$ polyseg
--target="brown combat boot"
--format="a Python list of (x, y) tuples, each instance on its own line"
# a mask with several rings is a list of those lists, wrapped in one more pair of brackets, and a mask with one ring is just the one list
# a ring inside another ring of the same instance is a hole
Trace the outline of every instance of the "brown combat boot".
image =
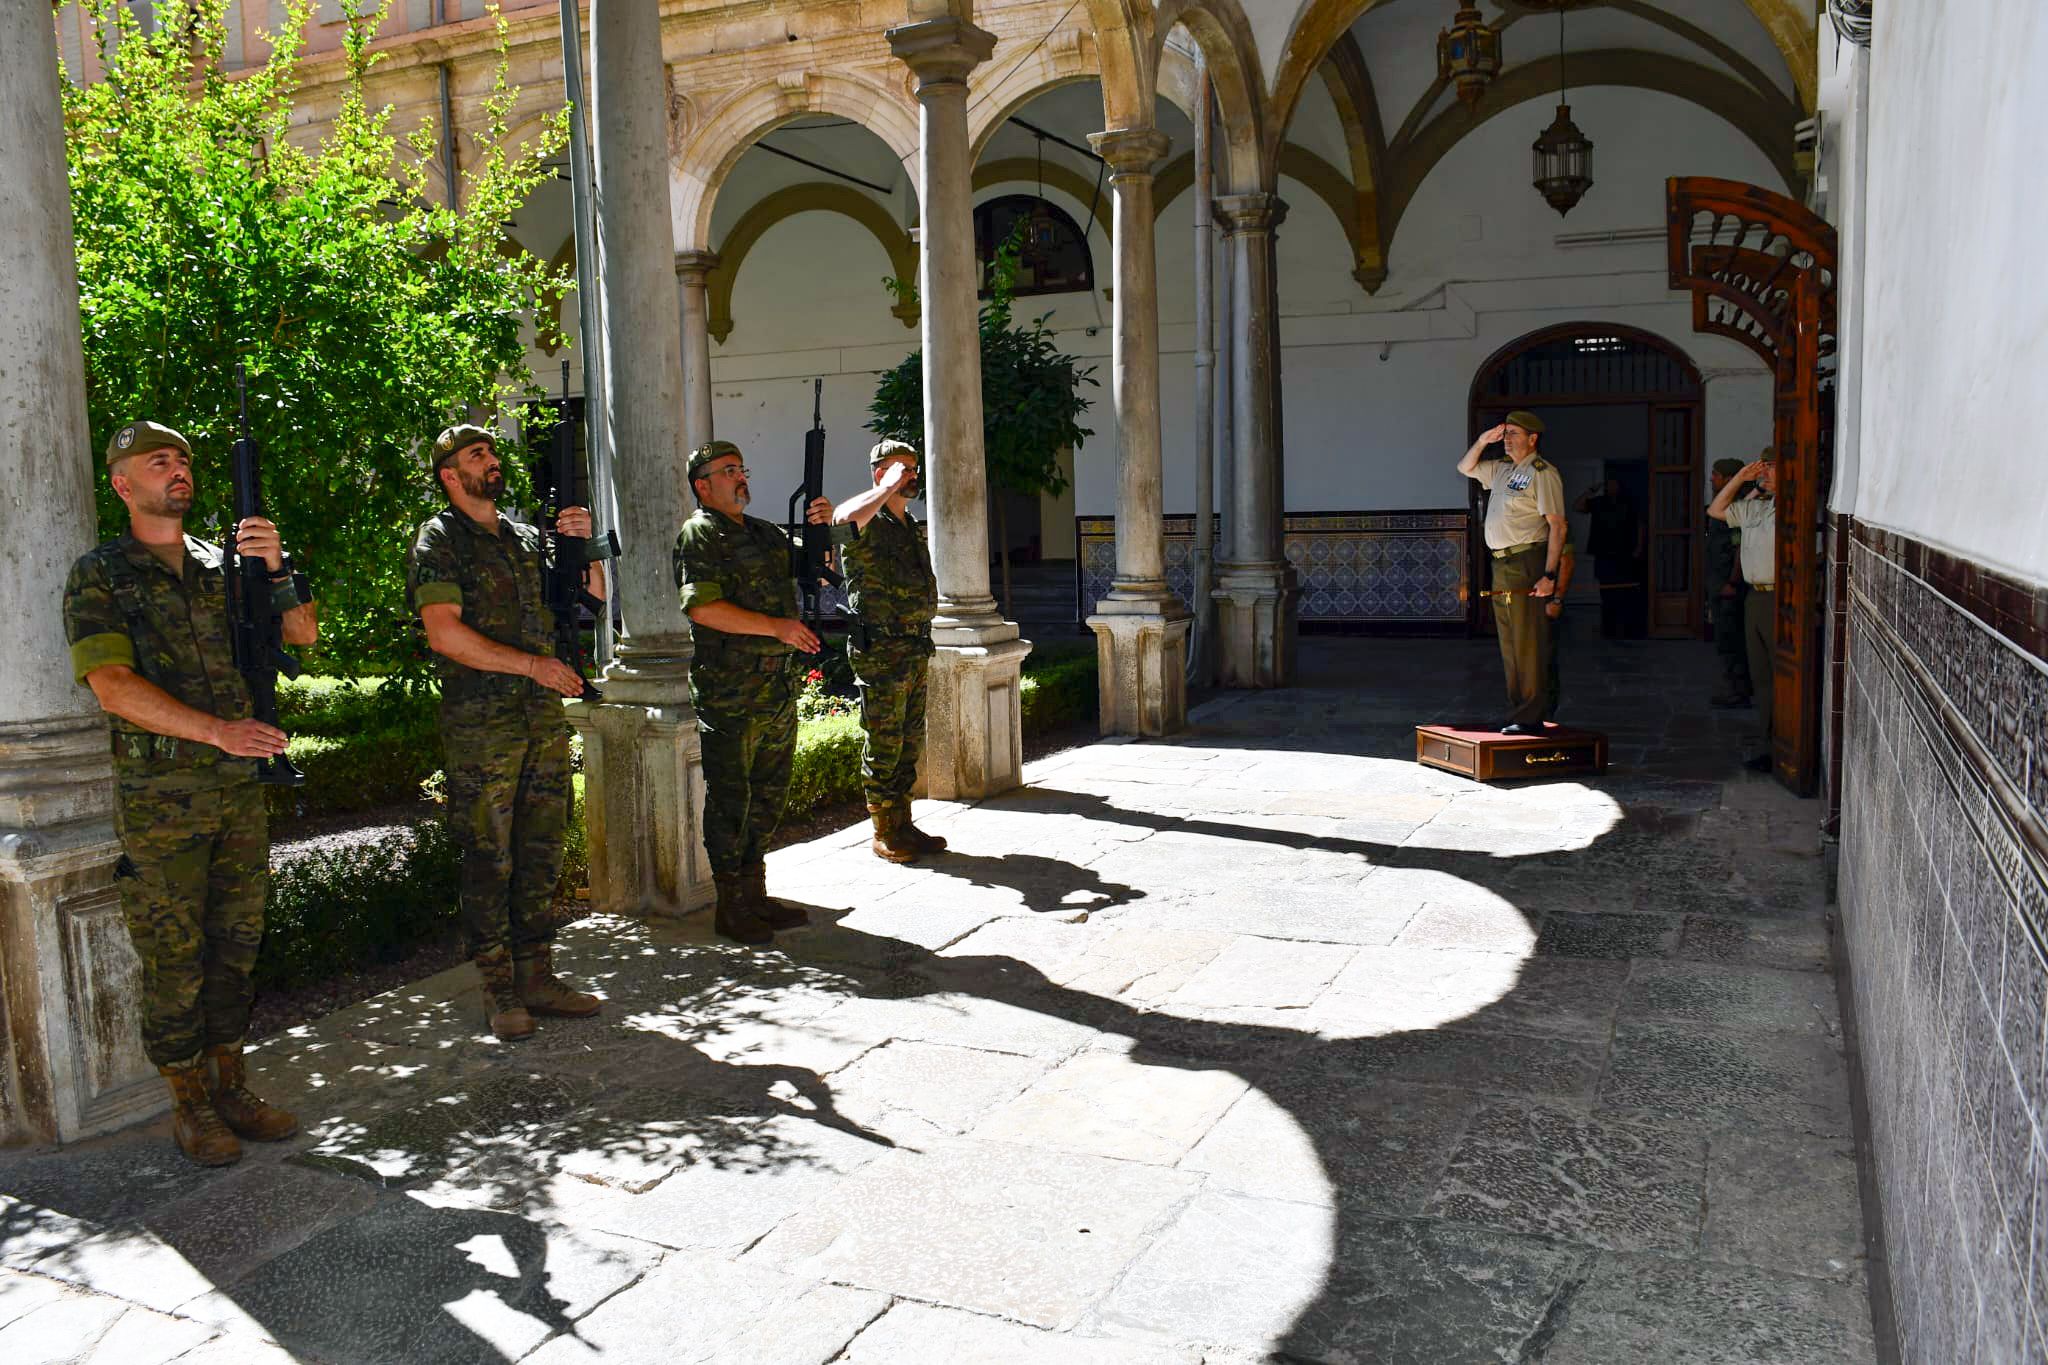
[(773, 929), (746, 903), (739, 875), (714, 875), (717, 894), (714, 927), (720, 936), (747, 946), (762, 946), (773, 942)]
[(536, 1027), (532, 1016), (521, 1000), (515, 983), (513, 964), (508, 950), (500, 946), (479, 955), (474, 959), (482, 981), (482, 992), (488, 1026), (500, 1041), (517, 1041), (530, 1036)]
[(806, 925), (811, 921), (805, 908), (768, 895), (765, 886), (765, 865), (757, 863), (742, 869), (739, 881), (741, 896), (746, 908), (773, 930), (790, 929)]
[(945, 851), (948, 846), (946, 838), (923, 831), (913, 824), (910, 803), (906, 800), (900, 808), (901, 820), (901, 834), (913, 845), (920, 856), (928, 856)]
[(553, 974), (552, 967), (552, 943), (541, 943), (524, 950), (514, 958), (514, 976), (518, 997), (531, 1015), (573, 1018), (590, 1017), (600, 1012), (602, 1001), (594, 995), (574, 990)]
[(204, 1056), (213, 1066), (214, 1074), (211, 1095), (214, 1110), (233, 1133), (243, 1139), (268, 1142), (286, 1140), (298, 1131), (298, 1122), (292, 1113), (268, 1103), (249, 1090), (246, 1085), (246, 1069), (242, 1044), (238, 1042), (207, 1047)]
[(881, 805), (869, 804), (868, 809), (875, 831), (871, 841), (871, 850), (876, 856), (892, 863), (905, 864), (915, 861), (921, 852), (905, 830), (907, 815), (895, 805)]
[(242, 1155), (240, 1142), (221, 1120), (208, 1094), (205, 1068), (201, 1059), (196, 1057), (186, 1061), (158, 1067), (172, 1094), (172, 1123), (174, 1139), (182, 1155), (200, 1166), (215, 1167), (236, 1163)]

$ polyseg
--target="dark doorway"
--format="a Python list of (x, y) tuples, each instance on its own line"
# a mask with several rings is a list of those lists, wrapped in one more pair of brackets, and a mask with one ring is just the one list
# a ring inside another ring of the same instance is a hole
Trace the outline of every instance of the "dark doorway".
[[(1704, 613), (1699, 586), (1703, 507), (1698, 453), (1704, 438), (1703, 387), (1697, 370), (1677, 348), (1652, 333), (1615, 324), (1580, 322), (1546, 328), (1518, 339), (1492, 355), (1475, 376), (1470, 397), (1470, 435), (1475, 436), (1518, 408), (1534, 412), (1545, 421), (1542, 454), (1560, 468), (1579, 566), (1567, 610), (1615, 595), (1642, 632), (1658, 638), (1698, 637)], [(1640, 533), (1626, 554), (1602, 544), (1604, 575), (1594, 572), (1591, 516), (1578, 505), (1612, 478), (1619, 481)], [(1473, 582), (1487, 582), (1483, 525), (1486, 494), (1474, 484), (1471, 488)], [(1470, 620), (1475, 632), (1491, 633), (1491, 614), (1476, 593)]]

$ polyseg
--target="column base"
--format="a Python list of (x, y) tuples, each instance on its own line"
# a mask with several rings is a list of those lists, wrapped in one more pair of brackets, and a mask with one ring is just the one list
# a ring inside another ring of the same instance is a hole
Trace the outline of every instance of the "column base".
[(1231, 688), (1274, 688), (1289, 685), (1295, 673), (1298, 584), (1292, 567), (1283, 563), (1267, 565), (1225, 565), (1220, 568), (1212, 597), (1217, 609), (1217, 664), (1219, 685)]
[(926, 742), (920, 781), (923, 796), (941, 800), (975, 800), (1014, 788), (1022, 781), (1021, 666), (1031, 649), (1030, 642), (1020, 639), (1017, 625), (997, 617), (982, 622), (957, 615), (935, 619), (932, 635), (937, 644), (928, 675)]
[(1099, 668), (1099, 722), (1102, 735), (1162, 736), (1184, 729), (1186, 722), (1186, 652), (1192, 616), (1178, 600), (1169, 593), (1145, 599), (1114, 596), (1100, 602), (1086, 622), (1097, 636)]
[(701, 834), (703, 791), (700, 741), (688, 690), (688, 641), (662, 641), (619, 653), (600, 680), (603, 702), (568, 701), (565, 710), (582, 739), (591, 907), (598, 912), (642, 916), (679, 916), (712, 903), (715, 892)]
[(0, 727), (0, 911), (0, 991), (9, 1046), (0, 1050), (0, 1145), (74, 1141), (151, 1117), (168, 1106), (168, 1093), (140, 1047), (140, 970), (112, 876), (121, 851), (110, 820), (111, 766), (104, 720), (95, 715)]

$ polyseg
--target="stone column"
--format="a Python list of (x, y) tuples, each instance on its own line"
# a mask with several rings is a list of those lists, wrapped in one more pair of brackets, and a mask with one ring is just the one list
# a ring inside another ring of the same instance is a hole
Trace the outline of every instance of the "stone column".
[(60, 611), (61, 593), (71, 562), (94, 544), (93, 460), (86, 408), (76, 271), (52, 24), (36, 5), (0, 5), (0, 182), (10, 188), (0, 199), (0, 376), (0, 473), (15, 534), (0, 546), (0, 634), (9, 644), (0, 664), (0, 1069), (0, 1144), (65, 1141), (120, 1125), (162, 1108), (168, 1095), (140, 1050), (139, 969), (112, 884), (116, 845), (111, 824), (111, 761), (105, 721), (90, 693), (72, 681)]
[(620, 639), (600, 682), (604, 700), (571, 702), (567, 708), (583, 740), (592, 907), (607, 912), (674, 914), (708, 903), (714, 894), (702, 845), (700, 745), (687, 687), (691, 640), (672, 575), (671, 547), (690, 506), (685, 471), (682, 341), (670, 303), (675, 253), (669, 218), (666, 89), (657, 8), (635, 0), (593, 0), (590, 18), (598, 289), (603, 309), (604, 435), (616, 489), (622, 557), (609, 567), (623, 623)]
[(1226, 560), (1219, 565), (1214, 599), (1218, 607), (1219, 682), (1232, 688), (1285, 686), (1293, 674), (1295, 578), (1282, 549), (1281, 466), (1278, 367), (1278, 316), (1273, 235), (1286, 213), (1285, 202), (1271, 192), (1221, 196), (1214, 203), (1223, 230), (1233, 291), (1232, 312), (1239, 322), (1231, 353), (1232, 436), (1231, 539)]
[(976, 265), (973, 237), (966, 76), (993, 51), (994, 36), (958, 18), (941, 17), (892, 28), (886, 35), (893, 51), (914, 73), (920, 110), (919, 198), (921, 214), (920, 283), (927, 504), (940, 603), (932, 631), (937, 650), (931, 666), (924, 779), (928, 795), (942, 799), (974, 799), (1017, 785), (1021, 778), (1020, 667), (1030, 648), (1015, 624), (1002, 619), (990, 591), (987, 484), (983, 438)]
[(1114, 201), (1114, 334), (1112, 380), (1118, 435), (1118, 497), (1116, 523), (1116, 569), (1109, 594), (1087, 620), (1098, 639), (1101, 731), (1106, 734), (1161, 735), (1184, 727), (1186, 710), (1186, 644), (1191, 617), (1165, 580), (1156, 267), (1153, 194), (1154, 171), (1170, 147), (1167, 137), (1152, 129), (1125, 129), (1096, 134), (1090, 140), (1108, 165)]
[(717, 253), (706, 250), (687, 250), (676, 253), (674, 262), (681, 298), (684, 449), (689, 452), (711, 441), (714, 435), (708, 318), (707, 275), (721, 263)]

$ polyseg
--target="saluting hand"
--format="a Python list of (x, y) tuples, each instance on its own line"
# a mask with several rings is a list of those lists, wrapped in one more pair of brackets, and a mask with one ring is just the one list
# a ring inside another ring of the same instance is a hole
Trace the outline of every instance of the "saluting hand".
[(260, 558), (274, 574), (281, 569), (283, 552), (280, 533), (272, 522), (262, 517), (248, 517), (238, 523), (235, 534), (235, 549), (243, 555)]
[(556, 529), (559, 534), (573, 538), (588, 539), (592, 534), (593, 524), (589, 509), (579, 506), (561, 509), (556, 518)]
[(564, 696), (573, 697), (580, 696), (584, 690), (584, 680), (577, 672), (561, 661), (551, 657), (533, 656), (534, 661), (528, 676), (541, 685)]
[(276, 727), (254, 719), (219, 722), (212, 742), (215, 747), (234, 757), (264, 759), (285, 753), (288, 742), (286, 734)]
[(1746, 465), (1736, 474), (1734, 482), (1742, 482), (1753, 481), (1759, 478), (1763, 470), (1769, 462), (1759, 459)]
[(806, 653), (818, 653), (821, 647), (818, 636), (801, 621), (794, 618), (776, 618), (774, 637), (796, 649)]
[(1506, 423), (1502, 423), (1494, 426), (1482, 434), (1480, 439), (1483, 444), (1494, 444), (1503, 440), (1505, 432), (1508, 428)]

